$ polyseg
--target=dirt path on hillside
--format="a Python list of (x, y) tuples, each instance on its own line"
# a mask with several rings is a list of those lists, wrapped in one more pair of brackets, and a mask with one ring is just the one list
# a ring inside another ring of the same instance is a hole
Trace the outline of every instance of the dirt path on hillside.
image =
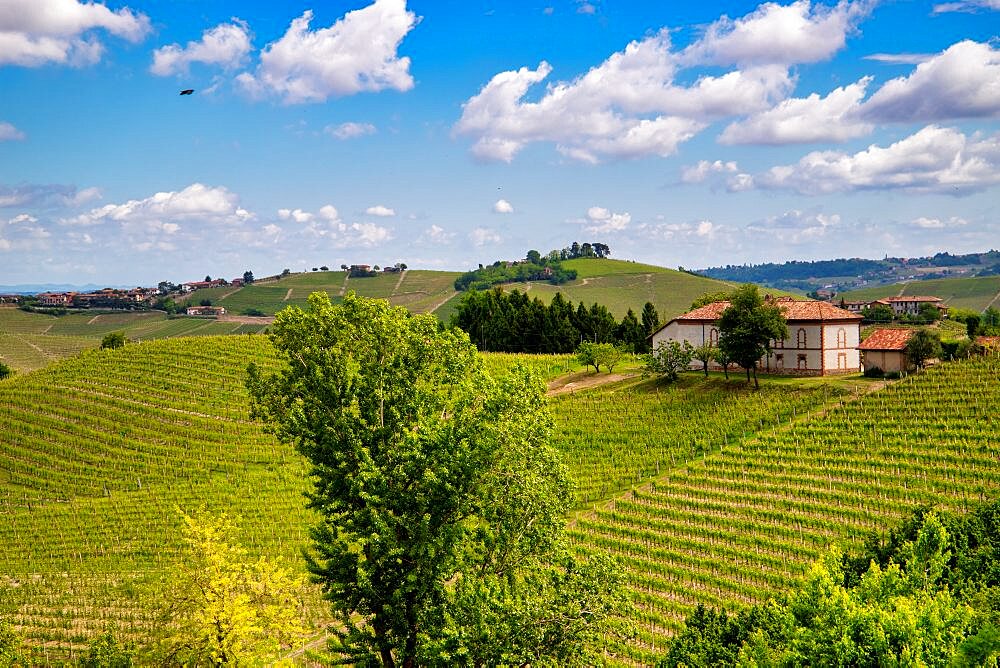
[(220, 322), (229, 322), (243, 324), (268, 325), (272, 324), (274, 321), (274, 316), (246, 316), (225, 314), (217, 317), (216, 320)]
[(1000, 291), (987, 304), (983, 309), (983, 313), (995, 303), (1000, 303)]
[(50, 324), (45, 329), (40, 332), (42, 334), (46, 334), (50, 331), (53, 326), (54, 325)]
[(95, 324), (97, 321), (101, 316), (101, 314), (98, 314), (91, 318), (87, 323), (89, 325)]
[(347, 284), (349, 280), (349, 272), (345, 272), (345, 276), (344, 281), (339, 291), (338, 295), (343, 297), (346, 293)]
[(548, 383), (547, 396), (554, 396), (562, 394), (571, 393), (616, 382), (627, 379), (637, 377), (639, 373), (598, 373), (587, 371), (581, 371), (558, 378)]
[(52, 359), (53, 356), (38, 346), (33, 343), (22, 335), (14, 335), (14, 336), (46, 358)]
[(286, 293), (282, 301), (288, 301), (291, 297), (293, 292), (293, 288), (289, 288)]
[(394, 287), (390, 296), (395, 296), (401, 285), (404, 279), (406, 274), (406, 270), (401, 271), (400, 276), (397, 282)]
[(440, 301), (434, 305), (431, 309), (427, 311), (428, 314), (432, 314), (439, 308), (449, 301), (455, 294), (449, 294)]

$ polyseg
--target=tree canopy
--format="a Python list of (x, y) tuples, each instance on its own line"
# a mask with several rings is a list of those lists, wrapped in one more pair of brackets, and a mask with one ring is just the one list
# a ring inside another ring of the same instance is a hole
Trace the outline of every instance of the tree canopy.
[(455, 329), (441, 330), (433, 315), (410, 316), (405, 309), (348, 294), (334, 307), (326, 294), (311, 294), (307, 311), (293, 306), (278, 313), (269, 337), (288, 362), (282, 371), (267, 375), (251, 365), (248, 382), (255, 412), (281, 440), (291, 442), (311, 461), (314, 486), (308, 504), (320, 514), (307, 564), (341, 623), (334, 649), (354, 664), (385, 666), (452, 663), (479, 664), (557, 662), (586, 663), (591, 642), (620, 600), (620, 578), (610, 561), (599, 558), (578, 564), (565, 549), (563, 531), (572, 493), (566, 470), (548, 441), (552, 426), (541, 382), (522, 367), (500, 380), (489, 375), (465, 332)]
[(905, 350), (909, 362), (919, 368), (923, 368), (928, 360), (940, 357), (942, 352), (940, 334), (936, 331), (925, 328), (921, 328), (914, 332), (906, 344)]
[(748, 383), (752, 373), (755, 387), (759, 387), (756, 370), (759, 359), (770, 351), (771, 341), (785, 339), (788, 333), (786, 321), (780, 309), (776, 304), (766, 301), (761, 295), (756, 285), (745, 284), (732, 293), (729, 298), (730, 306), (723, 311), (719, 320), (719, 349), (731, 360), (746, 370)]

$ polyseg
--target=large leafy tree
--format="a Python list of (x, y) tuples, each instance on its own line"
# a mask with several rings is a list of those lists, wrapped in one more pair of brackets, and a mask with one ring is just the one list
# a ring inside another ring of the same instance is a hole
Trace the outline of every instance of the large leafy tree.
[(321, 520), (311, 531), (314, 546), (307, 565), (329, 600), (341, 626), (335, 649), (356, 665), (410, 666), (459, 662), (465, 664), (587, 662), (587, 645), (619, 602), (620, 580), (609, 562), (599, 559), (576, 563), (563, 547), (565, 514), (573, 498), (566, 471), (548, 440), (552, 426), (541, 383), (522, 368), (499, 381), (488, 374), (467, 335), (458, 329), (441, 330), (433, 316), (412, 316), (404, 309), (350, 294), (334, 307), (324, 293), (310, 296), (308, 311), (290, 307), (277, 315), (269, 337), (288, 362), (284, 369), (268, 376), (251, 365), (248, 384), (256, 412), (282, 440), (292, 442), (311, 461), (314, 486), (308, 501)]
[(719, 321), (719, 349), (731, 360), (745, 369), (748, 383), (752, 374), (754, 385), (759, 388), (756, 371), (759, 360), (770, 351), (771, 341), (786, 338), (788, 333), (786, 320), (778, 306), (762, 297), (756, 285), (745, 284), (732, 293), (729, 299), (730, 305), (723, 312)]

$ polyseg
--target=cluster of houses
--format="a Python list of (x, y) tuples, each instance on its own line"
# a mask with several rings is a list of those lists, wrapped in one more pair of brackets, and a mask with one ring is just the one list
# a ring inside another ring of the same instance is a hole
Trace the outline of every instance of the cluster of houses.
[(146, 288), (138, 287), (131, 289), (120, 289), (106, 288), (92, 292), (47, 292), (36, 294), (37, 304), (44, 306), (63, 307), (83, 307), (109, 305), (134, 304), (141, 304), (150, 302), (160, 295), (159, 288)]
[(860, 313), (866, 309), (879, 305), (883, 305), (892, 309), (894, 316), (916, 316), (920, 314), (922, 305), (929, 304), (935, 307), (943, 314), (948, 311), (948, 307), (944, 304), (942, 299), (934, 296), (898, 296), (868, 301), (848, 301), (842, 299), (839, 303), (841, 308), (854, 313)]
[[(828, 302), (812, 300), (800, 301), (789, 297), (767, 298), (780, 307), (787, 321), (788, 338), (771, 342), (771, 351), (760, 360), (759, 367), (762, 372), (793, 375), (825, 375), (853, 374), (876, 367), (887, 373), (908, 370), (905, 347), (914, 330), (902, 329), (877, 329), (862, 341), (861, 336), (862, 317), (859, 312), (838, 307)], [(651, 337), (654, 351), (661, 342), (686, 341), (695, 347), (704, 345), (717, 346), (719, 339), (718, 322), (729, 301), (718, 301), (706, 305), (674, 318), (657, 330)], [(941, 303), (937, 297), (901, 297), (886, 301), (899, 313), (913, 313), (918, 311), (920, 302)], [(723, 367), (713, 360), (709, 367), (721, 371)], [(694, 361), (691, 368), (701, 368), (701, 362)]]

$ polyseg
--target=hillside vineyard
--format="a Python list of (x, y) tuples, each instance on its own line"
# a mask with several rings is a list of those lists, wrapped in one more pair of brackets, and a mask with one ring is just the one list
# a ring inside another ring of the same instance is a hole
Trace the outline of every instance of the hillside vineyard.
[[(640, 628), (635, 642), (607, 648), (613, 662), (652, 664), (696, 603), (733, 607), (761, 600), (781, 590), (835, 539), (853, 539), (882, 528), (923, 502), (957, 508), (994, 492), (1000, 482), (996, 469), (1000, 361), (994, 357), (944, 365), (857, 400), (829, 389), (765, 388), (761, 393), (727, 390), (722, 382), (692, 376), (667, 390), (637, 379), (553, 398), (557, 443), (577, 481), (578, 510), (571, 522), (571, 537), (580, 553), (607, 552), (621, 559), (627, 570), (633, 603), (628, 617)], [(281, 556), (298, 570), (311, 516), (302, 506), (307, 474), (301, 458), (250, 422), (241, 372), (248, 360), (274, 369), (275, 354), (264, 337), (233, 336), (156, 341), (112, 351), (92, 351), (0, 385), (0, 427), (5, 446), (0, 453), (0, 569), (10, 585), (12, 622), (53, 661), (79, 652), (92, 637), (108, 629), (141, 640), (156, 624), (155, 601), (180, 550), (175, 507), (239, 513), (245, 543), (258, 553)], [(547, 378), (572, 368), (568, 357), (489, 354), (485, 361), (495, 373), (525, 361)], [(325, 606), (315, 591), (306, 604), (314, 625), (326, 620)]]

